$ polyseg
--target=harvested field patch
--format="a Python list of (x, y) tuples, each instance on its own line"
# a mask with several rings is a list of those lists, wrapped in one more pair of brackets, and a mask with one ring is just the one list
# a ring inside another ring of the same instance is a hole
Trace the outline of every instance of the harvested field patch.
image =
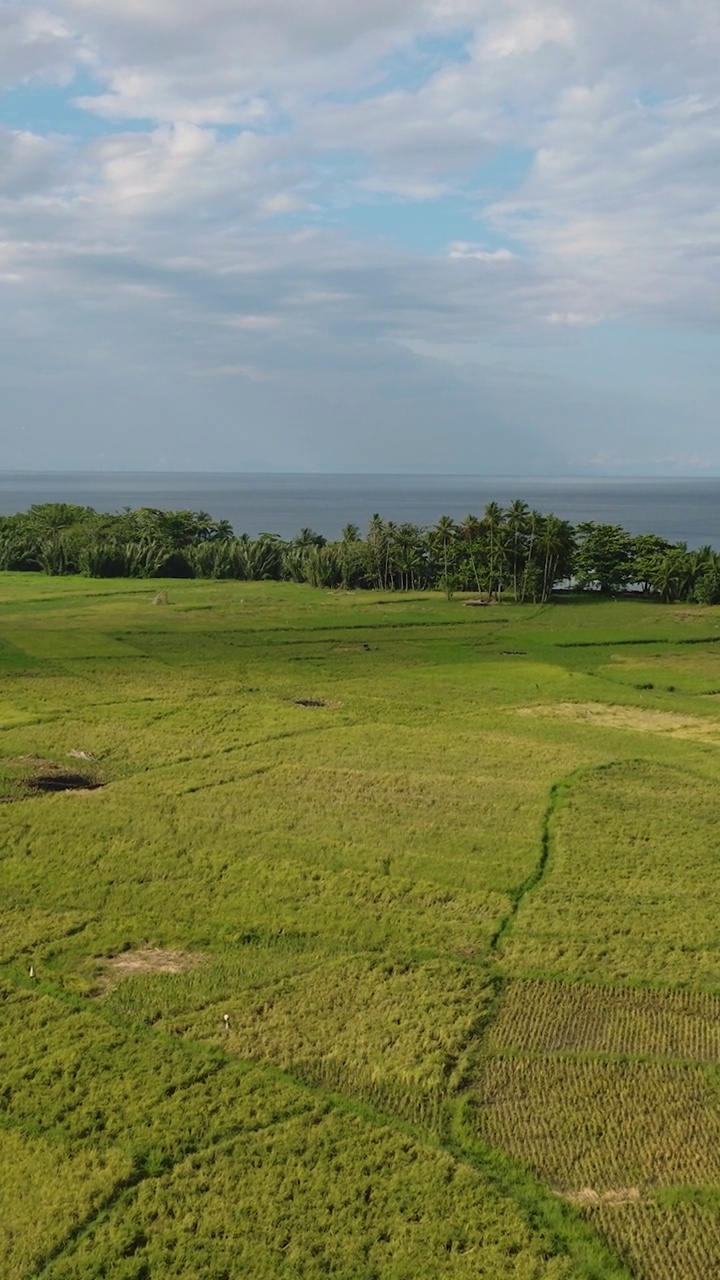
[(720, 1062), (720, 996), (698, 992), (609, 987), (530, 980), (511, 982), (505, 992), (499, 1016), (491, 1028), (488, 1047), (495, 1051), (607, 1053), (690, 1061)]
[(645, 1192), (653, 1187), (720, 1186), (720, 1109), (711, 1075), (702, 1067), (544, 1057), (511, 1056), (489, 1059), (480, 1083), (482, 1137), (528, 1164), (537, 1175), (554, 1187), (592, 1187), (604, 1192), (633, 1185)]
[(579, 1206), (584, 1217), (604, 1235), (613, 1249), (629, 1263), (637, 1280), (714, 1280), (720, 1273), (720, 1216), (715, 1208), (698, 1203), (682, 1203), (667, 1205), (652, 1203), (623, 1203), (600, 1201)]

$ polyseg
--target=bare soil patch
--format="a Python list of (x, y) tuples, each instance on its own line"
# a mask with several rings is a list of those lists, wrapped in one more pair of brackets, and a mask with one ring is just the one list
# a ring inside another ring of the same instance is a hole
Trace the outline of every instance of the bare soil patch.
[(293, 699), (294, 705), (309, 708), (335, 708), (341, 705), (337, 702), (320, 698), (304, 697)]
[(25, 788), (33, 793), (44, 793), (78, 791), (89, 791), (98, 789), (102, 784), (92, 777), (84, 774), (57, 771), (48, 773), (39, 773), (29, 776), (22, 780)]
[[(11, 771), (9, 781), (13, 793), (7, 799), (16, 799), (33, 795), (56, 792), (80, 792), (85, 793), (99, 789), (103, 784), (102, 778), (94, 771), (81, 771), (53, 761), (30, 755), (0, 759), (0, 768)], [(78, 759), (91, 761), (91, 757), (84, 753), (68, 753)]]
[(99, 959), (98, 962), (103, 972), (99, 984), (100, 995), (121, 979), (147, 973), (178, 974), (189, 970), (204, 962), (206, 958), (202, 953), (151, 948), (122, 952), (113, 957)]
[(683, 713), (599, 703), (558, 703), (517, 708), (518, 715), (567, 720), (596, 724), (603, 727), (635, 730), (640, 732), (661, 734), (673, 737), (706, 741), (720, 741), (720, 722), (704, 717), (694, 717)]

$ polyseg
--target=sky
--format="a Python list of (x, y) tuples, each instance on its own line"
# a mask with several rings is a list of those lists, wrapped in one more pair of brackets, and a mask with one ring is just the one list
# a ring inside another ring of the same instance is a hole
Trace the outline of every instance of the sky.
[(265, 0), (0, 0), (0, 467), (6, 470), (244, 470), (551, 475), (720, 475), (720, 6), (707, 0)]

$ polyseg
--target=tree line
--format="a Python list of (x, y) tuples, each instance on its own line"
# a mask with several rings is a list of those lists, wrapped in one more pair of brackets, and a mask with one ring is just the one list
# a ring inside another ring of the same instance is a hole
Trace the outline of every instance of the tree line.
[(0, 570), (35, 571), (53, 575), (79, 574), (96, 578), (185, 578), (296, 581), (319, 587), (400, 591), (434, 589), (474, 593), (487, 600), (504, 596), (519, 602), (546, 602), (559, 584), (571, 583), (578, 588), (612, 595), (632, 587), (667, 601), (720, 602), (720, 556), (709, 546), (690, 551), (684, 543), (672, 543), (654, 534), (631, 535), (619, 525), (586, 521), (575, 526), (553, 514), (542, 514), (518, 499), (504, 509), (492, 501), (480, 516), (469, 515), (459, 523), (444, 515), (433, 527), (387, 521), (374, 514), (363, 537), (358, 527), (349, 523), (335, 542), (305, 527), (290, 541), (271, 533), (236, 536), (228, 521), (214, 521), (207, 513), (144, 508), (112, 514), (97, 513), (93, 508), (61, 503), (39, 504), (22, 513), (0, 517)]

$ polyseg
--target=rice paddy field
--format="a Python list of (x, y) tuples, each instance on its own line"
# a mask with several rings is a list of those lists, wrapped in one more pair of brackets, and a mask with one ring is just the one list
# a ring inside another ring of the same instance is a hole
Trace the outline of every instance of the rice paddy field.
[(711, 1280), (720, 1270), (720, 609), (571, 597), (548, 605), (465, 608), (462, 598), (324, 592), (295, 584), (59, 579), (0, 574), (0, 1251), (2, 1280), (443, 1280)]

